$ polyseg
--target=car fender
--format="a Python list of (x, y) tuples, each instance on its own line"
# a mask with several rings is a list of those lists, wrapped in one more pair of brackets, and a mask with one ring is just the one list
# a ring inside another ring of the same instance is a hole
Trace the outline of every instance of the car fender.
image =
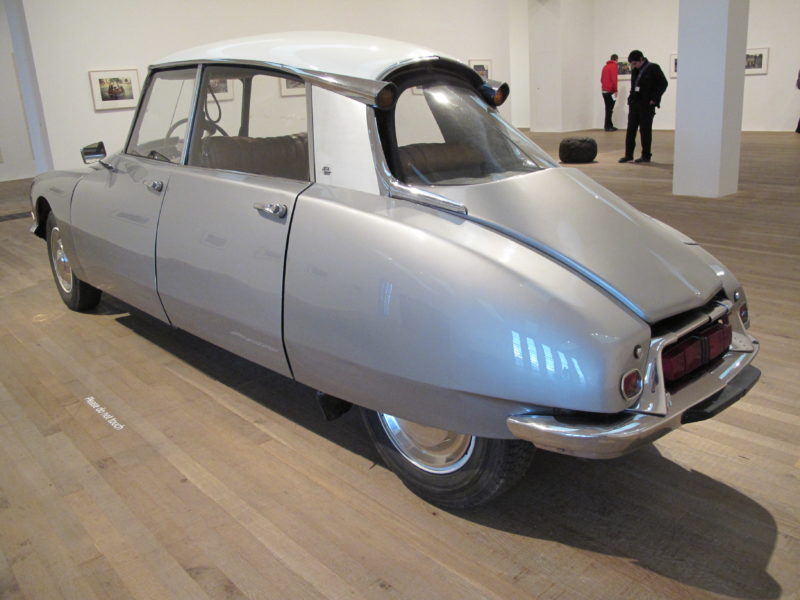
[(511, 437), (504, 421), (508, 415), (545, 407), (612, 413), (628, 408), (619, 390), (621, 374), (643, 365), (645, 356), (635, 357), (635, 347), (648, 348), (650, 326), (599, 288), (552, 259), (494, 231), (456, 215), (381, 196), (316, 184), (298, 198), (288, 244), (284, 296), (284, 341), (295, 379), (308, 385), (363, 406), (433, 426), (491, 437)]
[(58, 222), (65, 251), (70, 258), (72, 268), (81, 279), (84, 274), (75, 247), (71, 229), (71, 222), (70, 215), (72, 198), (78, 183), (89, 172), (89, 168), (82, 169), (53, 171), (41, 174), (34, 178), (30, 194), (32, 213), (34, 221), (30, 229), (32, 233), (42, 238), (46, 238), (46, 222), (47, 216), (50, 211), (54, 214)]

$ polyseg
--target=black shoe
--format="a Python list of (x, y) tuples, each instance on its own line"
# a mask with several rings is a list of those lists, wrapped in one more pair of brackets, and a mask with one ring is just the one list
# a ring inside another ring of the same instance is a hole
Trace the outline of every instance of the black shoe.
[(609, 127), (605, 128), (605, 131), (610, 132), (617, 131), (618, 129), (618, 128), (611, 126), (613, 127)]
[(634, 160), (633, 157), (627, 156), (622, 156), (624, 157), (620, 158), (618, 162), (621, 163), (625, 163), (630, 162)]
[(634, 160), (635, 163), (650, 163), (652, 158), (643, 156)]

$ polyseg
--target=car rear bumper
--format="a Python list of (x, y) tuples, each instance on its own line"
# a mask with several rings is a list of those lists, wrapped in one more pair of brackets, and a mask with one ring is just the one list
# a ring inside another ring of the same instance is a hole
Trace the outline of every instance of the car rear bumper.
[[(760, 370), (750, 364), (759, 349), (757, 343), (753, 353), (729, 353), (717, 368), (699, 381), (685, 387), (670, 397), (670, 410), (665, 416), (639, 413), (623, 413), (610, 422), (601, 423), (589, 418), (581, 420), (580, 416), (561, 416), (529, 414), (511, 416), (507, 420), (507, 426), (515, 437), (532, 442), (537, 448), (580, 457), (602, 459), (619, 457), (655, 440), (686, 423), (702, 420), (712, 417), (743, 397), (755, 385), (761, 374)], [(704, 394), (709, 378), (721, 384), (721, 389), (712, 389), (710, 394)]]

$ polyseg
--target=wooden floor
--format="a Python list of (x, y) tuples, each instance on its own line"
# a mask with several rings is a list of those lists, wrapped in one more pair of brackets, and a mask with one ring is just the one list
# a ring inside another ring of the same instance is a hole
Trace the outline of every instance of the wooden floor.
[[(671, 196), (672, 133), (656, 132), (652, 165), (619, 165), (624, 133), (589, 132), (601, 146), (597, 162), (580, 168), (646, 212), (688, 233), (729, 266), (747, 287), (754, 331), (761, 341), (762, 381), (745, 399), (711, 421), (689, 425), (634, 455), (602, 463), (540, 452), (525, 482), (491, 507), (471, 512), (446, 512), (420, 501), (380, 464), (354, 410), (333, 424), (322, 420), (309, 389), (260, 368), (106, 298), (95, 313), (76, 314), (63, 307), (51, 279), (44, 243), (28, 233), (27, 181), (0, 183), (0, 598), (157, 599), (247, 598), (500, 599), (800, 598), (800, 375), (800, 135), (789, 133), (744, 134), (741, 192), (719, 200)], [(563, 133), (533, 136), (554, 156)]]

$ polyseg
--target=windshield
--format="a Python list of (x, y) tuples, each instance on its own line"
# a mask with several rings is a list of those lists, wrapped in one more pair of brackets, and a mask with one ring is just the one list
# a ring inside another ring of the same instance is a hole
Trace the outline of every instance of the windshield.
[(552, 159), (529, 139), (502, 119), (496, 111), (489, 108), (474, 90), (454, 84), (437, 82), (432, 84), (406, 88), (399, 97), (394, 113), (396, 145), (392, 162), (394, 174), (401, 181), (410, 185), (462, 185), (493, 181), (554, 166)]

